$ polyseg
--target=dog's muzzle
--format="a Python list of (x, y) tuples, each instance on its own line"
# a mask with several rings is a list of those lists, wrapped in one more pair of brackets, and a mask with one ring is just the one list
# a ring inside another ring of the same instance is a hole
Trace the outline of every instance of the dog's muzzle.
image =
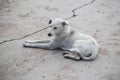
[(48, 36), (52, 36), (52, 34), (50, 33), (48, 33)]

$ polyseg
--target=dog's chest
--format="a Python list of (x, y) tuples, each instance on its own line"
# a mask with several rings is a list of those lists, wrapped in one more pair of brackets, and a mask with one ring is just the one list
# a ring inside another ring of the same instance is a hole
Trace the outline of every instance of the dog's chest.
[(72, 40), (68, 38), (70, 37), (65, 37), (67, 38), (63, 38), (60, 44), (60, 47), (63, 49), (68, 49), (72, 47)]

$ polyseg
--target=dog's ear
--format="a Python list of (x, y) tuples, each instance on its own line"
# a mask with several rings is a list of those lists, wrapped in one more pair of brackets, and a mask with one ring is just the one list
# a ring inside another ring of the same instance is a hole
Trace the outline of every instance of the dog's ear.
[(62, 23), (63, 26), (67, 25), (67, 23), (68, 22), (64, 21)]
[(51, 18), (49, 21), (49, 24), (53, 23), (52, 22)]

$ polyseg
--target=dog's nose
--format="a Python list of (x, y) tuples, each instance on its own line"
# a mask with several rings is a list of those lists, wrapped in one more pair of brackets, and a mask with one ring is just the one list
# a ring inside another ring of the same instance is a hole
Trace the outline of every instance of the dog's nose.
[(48, 36), (52, 36), (52, 34), (50, 33), (48, 33)]

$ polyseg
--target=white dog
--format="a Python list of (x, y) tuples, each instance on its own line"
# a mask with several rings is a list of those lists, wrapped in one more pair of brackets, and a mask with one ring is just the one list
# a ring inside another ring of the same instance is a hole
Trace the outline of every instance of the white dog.
[(92, 37), (91, 36), (80, 33), (73, 30), (72, 29), (69, 25), (68, 27), (68, 22), (66, 20), (55, 18), (56, 19), (52, 19), (49, 21), (50, 33), (49, 31), (48, 36), (52, 36), (52, 39), (51, 40), (37, 41), (31, 41), (29, 40), (25, 41), (24, 46), (25, 47), (39, 48), (46, 49), (57, 49), (57, 48), (61, 49), (65, 51), (63, 54), (65, 58), (68, 58), (76, 60), (81, 60), (79, 59), (88, 60), (94, 60), (96, 58), (98, 50), (98, 45), (95, 39)]

